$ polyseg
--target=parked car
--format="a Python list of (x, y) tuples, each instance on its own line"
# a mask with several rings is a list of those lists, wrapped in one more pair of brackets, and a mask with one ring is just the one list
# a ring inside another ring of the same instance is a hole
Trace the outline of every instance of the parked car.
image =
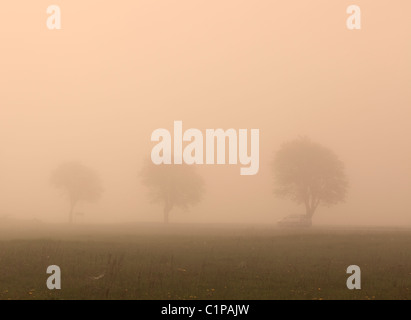
[(312, 226), (312, 222), (310, 218), (305, 215), (289, 215), (278, 221), (278, 226), (285, 227), (310, 227)]

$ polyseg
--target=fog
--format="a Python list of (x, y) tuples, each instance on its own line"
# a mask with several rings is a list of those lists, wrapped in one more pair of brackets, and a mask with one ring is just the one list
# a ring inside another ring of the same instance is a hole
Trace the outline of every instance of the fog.
[(239, 174), (241, 165), (197, 165), (198, 172), (204, 179), (206, 191), (201, 202), (188, 210), (172, 209), (170, 223), (202, 223), (273, 224), (286, 215), (304, 212), (304, 208), (288, 200), (274, 197), (271, 161), (284, 142), (305, 136), (333, 150), (344, 163), (350, 184), (345, 203), (330, 207), (319, 207), (313, 219), (315, 225), (342, 225), (411, 226), (411, 125), (411, 46), (409, 14), (411, 3), (407, 0), (384, 4), (374, 1), (361, 1), (362, 30), (349, 31), (346, 26), (348, 1), (225, 1), (221, 2), (173, 1), (79, 1), (61, 2), (62, 30), (49, 31), (46, 26), (48, 1), (15, 1), (2, 6), (0, 20), (0, 215), (21, 220), (37, 219), (46, 223), (67, 223), (69, 209), (67, 201), (50, 182), (51, 173), (62, 163), (75, 160), (98, 172), (105, 191), (97, 203), (80, 203), (75, 210), (84, 214), (76, 218), (78, 224), (144, 222), (162, 222), (162, 206), (149, 203), (148, 191), (138, 176), (155, 143), (150, 140), (152, 132), (161, 127), (172, 132), (174, 120), (181, 120), (184, 129), (260, 129), (259, 173), (245, 177)]

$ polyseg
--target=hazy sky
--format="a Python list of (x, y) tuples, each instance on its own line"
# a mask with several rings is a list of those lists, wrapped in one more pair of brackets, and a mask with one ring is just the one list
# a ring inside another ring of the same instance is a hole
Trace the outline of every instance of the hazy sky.
[[(206, 222), (273, 223), (290, 213), (304, 213), (304, 208), (274, 197), (270, 161), (283, 142), (304, 135), (334, 150), (345, 164), (350, 181), (350, 190), (345, 204), (330, 208), (320, 208), (314, 218), (317, 224), (356, 224), (411, 225), (411, 128), (409, 124), (411, 115), (411, 4), (410, 0), (380, 1), (329, 1), (325, 0), (275, 1), (268, 0), (178, 1), (124, 0), (114, 1), (15, 1), (0, 5), (0, 215), (9, 214), (18, 218), (37, 218), (45, 221), (62, 222), (67, 220), (68, 206), (63, 197), (49, 183), (50, 172), (62, 162), (76, 160), (97, 170), (104, 181), (105, 194), (98, 204), (80, 206), (77, 211), (85, 212), (84, 222), (162, 221), (162, 208), (148, 204), (145, 189), (138, 180), (138, 172), (154, 144), (150, 140), (151, 132), (162, 127), (172, 130), (173, 120), (183, 120), (183, 128), (260, 129), (260, 172), (254, 176), (239, 176), (240, 166), (204, 166), (198, 169), (206, 181), (207, 192), (203, 202), (189, 212), (172, 211), (171, 222)], [(52, 4), (61, 5), (63, 30), (51, 31), (46, 28), (46, 8)], [(360, 5), (362, 12), (362, 30), (351, 31), (346, 28), (346, 7), (351, 4)]]

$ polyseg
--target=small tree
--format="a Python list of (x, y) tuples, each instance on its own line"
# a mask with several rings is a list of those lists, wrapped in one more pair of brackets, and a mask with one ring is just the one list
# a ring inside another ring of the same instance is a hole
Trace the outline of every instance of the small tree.
[(163, 207), (164, 219), (164, 223), (169, 224), (169, 212), (175, 207), (180, 207), (185, 209), (200, 202), (204, 191), (204, 182), (201, 176), (196, 172), (195, 167), (186, 164), (176, 165), (168, 164), (156, 165), (147, 160), (140, 174), (140, 176), (144, 185), (149, 188), (149, 198), (152, 203), (160, 203)]
[(310, 220), (320, 204), (328, 206), (344, 201), (348, 185), (343, 163), (338, 158), (334, 152), (329, 149), (311, 141), (307, 138), (301, 138), (282, 145), (281, 149), (277, 152), (272, 165), (275, 183), (275, 193), (277, 196), (286, 197), (299, 204), (304, 204), (307, 216)]
[(73, 162), (61, 164), (52, 174), (51, 179), (52, 185), (64, 192), (69, 201), (69, 223), (73, 223), (73, 213), (76, 206), (79, 202), (93, 202), (99, 199), (103, 191), (101, 180), (97, 174), (91, 169), (79, 163)]

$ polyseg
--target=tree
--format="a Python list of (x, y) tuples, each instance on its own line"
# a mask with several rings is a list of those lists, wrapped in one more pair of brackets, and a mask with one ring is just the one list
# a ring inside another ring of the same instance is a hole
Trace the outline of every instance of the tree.
[(204, 190), (204, 182), (202, 178), (197, 172), (195, 167), (186, 164), (176, 165), (166, 164), (156, 165), (147, 160), (140, 174), (142, 182), (149, 190), (149, 197), (151, 202), (162, 204), (164, 215), (164, 223), (169, 224), (169, 212), (175, 207), (180, 207), (187, 210), (189, 206), (195, 205), (201, 201)]
[(272, 166), (275, 184), (276, 185), (275, 192), (276, 196), (286, 197), (299, 204), (304, 204), (306, 211), (306, 216), (311, 220), (318, 206), (323, 205), (328, 206), (336, 204), (345, 200), (348, 185), (343, 162), (339, 160), (335, 153), (331, 150), (306, 138), (301, 138), (296, 140), (285, 143), (276, 154)]
[(101, 180), (96, 172), (90, 168), (75, 162), (70, 162), (61, 165), (52, 173), (51, 180), (52, 185), (61, 190), (65, 193), (69, 201), (70, 208), (69, 211), (69, 222), (73, 223), (73, 215), (74, 209), (79, 202), (93, 202), (99, 199), (103, 191)]

